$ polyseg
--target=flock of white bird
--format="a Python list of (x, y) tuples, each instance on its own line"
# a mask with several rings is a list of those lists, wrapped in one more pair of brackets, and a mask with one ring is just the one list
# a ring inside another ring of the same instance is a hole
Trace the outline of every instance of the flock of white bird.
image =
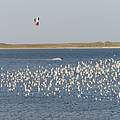
[(75, 64), (70, 64), (60, 65), (53, 67), (52, 65), (48, 67), (42, 66), (36, 66), (32, 68), (28, 66), (27, 66), (23, 68), (10, 70), (6, 70), (1, 65), (0, 82), (0, 90), (6, 90), (9, 94), (11, 93), (15, 94), (19, 96), (32, 96), (37, 95), (42, 97), (43, 96), (49, 97), (50, 96), (59, 97), (61, 98), (66, 96), (70, 96), (74, 98), (81, 99), (79, 98), (86, 99), (91, 99), (97, 101), (101, 101), (105, 99), (112, 101), (116, 99), (119, 103), (120, 99), (120, 60), (115, 60), (111, 58), (111, 59), (92, 60), (86, 61), (81, 61)]

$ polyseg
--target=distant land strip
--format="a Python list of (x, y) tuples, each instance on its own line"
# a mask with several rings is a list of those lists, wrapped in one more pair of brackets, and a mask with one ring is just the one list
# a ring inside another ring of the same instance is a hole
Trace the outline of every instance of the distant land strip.
[(55, 49), (59, 48), (57, 49), (62, 48), (62, 49), (67, 48), (120, 48), (120, 42), (93, 42), (91, 43), (65, 43), (51, 44), (10, 44), (0, 43), (0, 49), (16, 49), (14, 48), (18, 49), (16, 48), (27, 49), (33, 49), (31, 48), (35, 49), (44, 48), (49, 48), (47, 49), (52, 48), (57, 48)]

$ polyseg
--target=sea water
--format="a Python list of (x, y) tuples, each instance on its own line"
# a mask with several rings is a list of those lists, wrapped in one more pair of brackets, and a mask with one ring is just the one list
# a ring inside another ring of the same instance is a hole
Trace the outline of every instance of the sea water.
[(81, 120), (98, 119), (102, 120), (109, 119), (114, 119), (119, 120), (120, 116), (119, 110), (120, 100), (120, 49), (21, 49), (17, 49), (11, 50), (7, 49), (5, 50), (0, 50), (0, 120), (63, 120)]

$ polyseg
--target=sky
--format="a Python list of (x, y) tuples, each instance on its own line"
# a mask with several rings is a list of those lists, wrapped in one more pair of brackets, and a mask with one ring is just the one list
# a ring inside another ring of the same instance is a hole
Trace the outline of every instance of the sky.
[[(120, 41), (120, 9), (119, 4), (120, 6), (120, 0), (0, 0), (0, 43), (52, 43), (56, 43), (81, 42), (85, 42), (106, 41)], [(39, 16), (40, 18), (40, 23), (41, 21), (40, 27), (38, 27), (34, 26), (33, 22), (33, 18)]]

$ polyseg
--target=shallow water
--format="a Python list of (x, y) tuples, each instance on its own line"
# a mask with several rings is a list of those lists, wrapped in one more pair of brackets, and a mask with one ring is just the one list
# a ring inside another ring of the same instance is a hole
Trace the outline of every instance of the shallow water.
[[(33, 50), (0, 50), (0, 120), (48, 120), (81, 120), (98, 119), (102, 120), (109, 119), (113, 119), (118, 120), (120, 117), (119, 109), (120, 101), (120, 49), (37, 49)], [(53, 58), (63, 58), (63, 60), (57, 60)]]

